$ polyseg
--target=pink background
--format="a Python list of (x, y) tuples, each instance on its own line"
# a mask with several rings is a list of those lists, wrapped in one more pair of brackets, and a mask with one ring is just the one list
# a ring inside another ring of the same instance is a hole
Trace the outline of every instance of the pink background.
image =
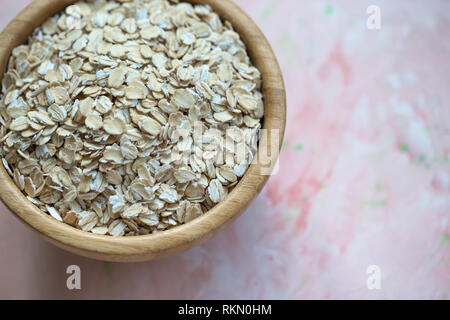
[[(288, 100), (288, 123), (278, 174), (271, 177), (266, 188), (245, 214), (223, 232), (203, 245), (177, 256), (154, 262), (134, 264), (105, 263), (75, 256), (50, 245), (23, 225), (1, 205), (0, 226), (0, 298), (146, 298), (238, 299), (301, 298), (371, 299), (416, 298), (450, 299), (450, 125), (450, 1), (313, 0), (238, 0), (238, 4), (257, 22), (270, 41), (279, 59), (286, 81)], [(5, 24), (31, 0), (0, 0), (0, 26)], [(82, 274), (82, 290), (72, 292), (66, 288), (66, 267), (73, 264), (80, 265)], [(376, 3), (381, 9), (381, 30), (366, 29), (366, 7)], [(378, 265), (381, 270), (381, 290), (369, 290), (366, 286), (368, 265)]]

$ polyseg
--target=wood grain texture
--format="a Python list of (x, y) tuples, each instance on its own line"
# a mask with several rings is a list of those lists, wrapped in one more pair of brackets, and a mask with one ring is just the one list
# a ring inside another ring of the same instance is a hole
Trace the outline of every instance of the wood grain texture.
[[(269, 176), (261, 173), (267, 165), (263, 166), (259, 163), (253, 163), (240, 181), (226, 199), (200, 217), (184, 225), (156, 234), (130, 237), (116, 237), (97, 235), (79, 230), (56, 220), (40, 210), (29, 201), (16, 186), (1, 164), (0, 167), (0, 197), (9, 209), (26, 224), (52, 243), (71, 252), (90, 258), (108, 261), (129, 262), (142, 261), (159, 258), (178, 253), (199, 244), (218, 232), (239, 216), (250, 204), (262, 189)], [(230, 21), (246, 45), (253, 64), (258, 67), (262, 74), (265, 111), (263, 129), (278, 130), (279, 135), (276, 147), (279, 151), (284, 133), (286, 118), (286, 103), (284, 82), (277, 60), (267, 40), (254, 22), (236, 5), (230, 0), (187, 0), (194, 4), (208, 4), (225, 20)], [(12, 49), (27, 40), (28, 34), (48, 18), (76, 1), (72, 0), (36, 0), (23, 11), (0, 33), (0, 77), (5, 72)], [(272, 146), (271, 139), (260, 142), (258, 148), (269, 154)], [(271, 162), (275, 161), (277, 156), (273, 156)]]

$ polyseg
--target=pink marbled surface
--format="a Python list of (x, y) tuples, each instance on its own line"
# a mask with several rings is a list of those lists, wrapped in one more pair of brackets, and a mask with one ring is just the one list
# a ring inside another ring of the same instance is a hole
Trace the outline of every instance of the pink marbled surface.
[[(450, 1), (365, 0), (357, 1), (238, 0), (238, 4), (257, 22), (272, 44), (284, 73), (288, 98), (288, 124), (278, 174), (271, 177), (266, 188), (245, 214), (223, 232), (203, 245), (177, 256), (154, 262), (134, 264), (103, 263), (75, 256), (50, 245), (23, 225), (1, 205), (0, 226), (0, 298), (150, 298), (236, 299), (249, 298), (300, 298), (375, 299), (412, 298), (450, 299), (450, 134), (450, 17)], [(31, 0), (0, 0), (0, 27), (4, 25)], [(72, 264), (80, 265), (82, 272), (82, 288), (79, 292), (66, 289), (66, 267)], [(382, 29), (371, 31), (366, 28), (366, 9), (372, 3), (381, 7)], [(374, 263), (382, 269), (381, 290), (368, 290), (366, 268)]]

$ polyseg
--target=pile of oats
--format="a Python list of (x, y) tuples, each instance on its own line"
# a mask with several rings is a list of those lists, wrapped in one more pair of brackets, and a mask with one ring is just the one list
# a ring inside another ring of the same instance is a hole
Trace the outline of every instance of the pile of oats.
[[(147, 234), (164, 230), (192, 220), (222, 201), (243, 175), (255, 155), (254, 134), (260, 127), (264, 111), (260, 73), (251, 63), (243, 43), (228, 21), (224, 22), (207, 6), (195, 6), (177, 1), (155, 0), (95, 0), (75, 3), (61, 13), (49, 19), (33, 32), (27, 43), (14, 49), (2, 82), (0, 101), (0, 151), (4, 166), (16, 184), (32, 203), (58, 220), (86, 231), (114, 236)], [(197, 130), (202, 136), (196, 139), (179, 131), (192, 133)], [(223, 141), (231, 141), (236, 148), (227, 146)], [(223, 140), (210, 132), (223, 133)]]

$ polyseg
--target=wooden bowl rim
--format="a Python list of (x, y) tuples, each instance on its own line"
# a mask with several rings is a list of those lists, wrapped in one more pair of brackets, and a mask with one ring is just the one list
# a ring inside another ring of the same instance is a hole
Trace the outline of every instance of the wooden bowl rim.
[[(94, 234), (77, 229), (51, 217), (32, 204), (17, 187), (2, 165), (0, 169), (0, 198), (13, 213), (29, 226), (55, 245), (84, 256), (96, 259), (115, 261), (141, 261), (165, 256), (183, 251), (204, 241), (227, 225), (242, 213), (263, 188), (268, 176), (260, 174), (262, 168), (259, 163), (252, 163), (243, 177), (226, 199), (201, 216), (186, 224), (155, 234), (126, 237), (116, 237)], [(286, 102), (283, 78), (276, 58), (266, 38), (254, 22), (235, 4), (230, 0), (183, 0), (195, 4), (209, 4), (223, 19), (231, 22), (245, 44), (252, 61), (262, 73), (265, 104), (265, 115), (263, 129), (279, 129), (278, 152), (284, 135), (286, 116)], [(21, 43), (25, 43), (29, 34), (46, 19), (77, 0), (35, 0), (15, 17), (0, 34), (0, 78), (3, 78), (12, 49)], [(260, 142), (258, 152), (261, 147), (272, 148), (270, 139), (264, 147)]]

